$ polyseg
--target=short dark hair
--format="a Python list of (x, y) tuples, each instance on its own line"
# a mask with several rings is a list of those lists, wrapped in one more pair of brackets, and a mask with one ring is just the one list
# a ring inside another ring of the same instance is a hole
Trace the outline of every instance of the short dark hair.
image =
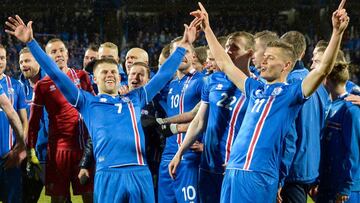
[(225, 48), (226, 43), (228, 38), (227, 36), (221, 36), (217, 38), (218, 42), (220, 43), (223, 48)]
[(94, 73), (96, 69), (99, 65), (104, 63), (113, 64), (117, 66), (118, 66), (118, 62), (117, 64), (116, 60), (109, 58), (105, 58), (103, 59), (96, 59), (88, 63), (85, 68), (86, 71), (92, 74)]
[(161, 52), (161, 55), (165, 56), (163, 57), (167, 59), (170, 55), (170, 44), (166, 44), (163, 48)]
[(316, 45), (315, 48), (319, 48), (324, 47), (326, 48), (327, 47), (329, 43), (327, 41), (323, 40), (319, 40)]
[(25, 47), (21, 49), (19, 53), (19, 55), (26, 53), (31, 53), (28, 47)]
[(302, 53), (304, 53), (306, 49), (306, 41), (305, 37), (301, 32), (295, 31), (290, 31), (281, 36), (281, 40), (282, 40), (292, 45), (293, 45), (295, 54), (297, 59), (300, 59)]
[(279, 39), (279, 37), (277, 33), (272, 31), (267, 30), (263, 30), (265, 31), (262, 31), (255, 33), (254, 38), (255, 40), (258, 39), (265, 45), (267, 45), (269, 42), (274, 41)]
[(86, 50), (90, 50), (96, 52), (98, 52), (98, 46), (94, 44), (90, 44)]
[(199, 46), (201, 47), (197, 47), (194, 49), (195, 51), (196, 56), (201, 64), (204, 64), (206, 61), (207, 57), (207, 53), (208, 47), (204, 46)]
[(141, 66), (145, 68), (146, 70), (146, 72), (148, 76), (149, 79), (150, 77), (150, 68), (146, 63), (142, 62), (137, 62), (133, 63), (130, 67), (130, 72), (131, 70), (131, 68), (134, 66)]
[(348, 79), (349, 81), (349, 77), (350, 77), (348, 66), (349, 68), (349, 63), (342, 61), (337, 61), (334, 66), (331, 72), (327, 77), (327, 79), (331, 81), (332, 83), (339, 84), (345, 84)]
[(276, 41), (269, 42), (267, 46), (269, 48), (279, 48), (283, 50), (286, 55), (291, 61), (294, 65), (297, 59), (296, 54), (295, 54), (293, 46), (290, 44), (280, 40), (274, 40)]
[(65, 43), (59, 38), (53, 38), (49, 40), (46, 45), (47, 46), (52, 43), (56, 42), (60, 42), (64, 44), (66, 48), (66, 46)]
[(243, 31), (237, 31), (239, 32), (235, 32), (230, 34), (229, 33), (228, 40), (231, 39), (235, 39), (240, 37), (245, 39), (246, 43), (245, 41), (245, 45), (244, 49), (246, 50), (250, 50), (248, 49), (254, 50), (255, 41), (254, 37), (255, 36), (250, 33)]

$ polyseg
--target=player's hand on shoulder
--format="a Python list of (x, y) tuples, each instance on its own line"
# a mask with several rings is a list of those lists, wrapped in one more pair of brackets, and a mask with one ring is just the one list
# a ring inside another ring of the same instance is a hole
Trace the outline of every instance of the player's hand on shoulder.
[(360, 96), (358, 95), (351, 94), (345, 98), (345, 100), (351, 102), (355, 105), (356, 105), (360, 106)]
[(30, 42), (33, 38), (32, 21), (29, 21), (26, 25), (21, 18), (17, 15), (16, 14), (15, 18), (12, 17), (8, 17), (8, 21), (5, 22), (6, 26), (7, 24), (8, 29), (5, 29), (5, 32), (16, 37), (19, 40), (24, 43)]

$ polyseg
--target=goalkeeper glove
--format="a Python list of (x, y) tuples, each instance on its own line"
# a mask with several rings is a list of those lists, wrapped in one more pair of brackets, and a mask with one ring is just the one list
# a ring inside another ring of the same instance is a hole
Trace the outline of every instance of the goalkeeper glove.
[(31, 179), (39, 180), (40, 178), (41, 171), (42, 171), (40, 163), (36, 155), (35, 150), (34, 148), (30, 148), (32, 149), (28, 150), (27, 167), (26, 165), (27, 176)]

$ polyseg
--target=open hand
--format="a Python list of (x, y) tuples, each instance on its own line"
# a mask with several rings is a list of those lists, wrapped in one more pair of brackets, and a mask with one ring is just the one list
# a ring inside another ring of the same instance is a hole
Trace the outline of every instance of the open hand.
[(201, 27), (204, 31), (206, 28), (210, 28), (209, 17), (207, 12), (204, 6), (199, 2), (198, 4), (200, 9), (197, 10), (190, 13), (190, 15), (194, 16), (197, 19), (201, 19)]
[(184, 24), (184, 28), (185, 26), (183, 37), (181, 41), (181, 44), (186, 43), (191, 44), (196, 40), (198, 32), (198, 28), (201, 22), (201, 20), (202, 19), (196, 18), (189, 24), (191, 25)]
[(9, 29), (5, 29), (5, 32), (16, 37), (19, 40), (24, 43), (26, 43), (32, 40), (33, 38), (32, 21), (29, 21), (26, 26), (25, 24), (21, 18), (17, 15), (14, 17), (16, 18), (10, 17), (7, 19), (9, 20), (5, 22)]

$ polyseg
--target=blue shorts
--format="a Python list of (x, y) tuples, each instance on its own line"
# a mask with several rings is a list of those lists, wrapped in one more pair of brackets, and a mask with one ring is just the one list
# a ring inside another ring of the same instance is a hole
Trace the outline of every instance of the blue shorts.
[(274, 178), (270, 176), (259, 172), (239, 170), (233, 169), (227, 169), (225, 175), (222, 186), (221, 195), (221, 203), (235, 203), (239, 202), (246, 203), (265, 203), (263, 202), (271, 203), (275, 202), (277, 193), (278, 185), (278, 179)]
[(198, 182), (199, 188), (199, 192), (200, 202), (203, 203), (219, 203), (220, 201), (221, 188), (224, 175), (220, 173), (214, 173), (200, 168), (199, 173), (199, 184)]
[(173, 181), (170, 176), (168, 170), (168, 165), (171, 161), (161, 161), (159, 170), (158, 193), (158, 203), (199, 203), (198, 192), (198, 174), (199, 166), (198, 162), (191, 161), (187, 160), (183, 160), (178, 167), (176, 171), (176, 177)]
[(101, 170), (95, 172), (94, 197), (94, 202), (106, 202), (129, 203), (155, 203), (154, 191), (151, 174), (147, 166), (126, 166), (128, 167), (110, 168)]
[(0, 158), (0, 201), (15, 203), (21, 203), (22, 201), (22, 182), (21, 169), (17, 167), (6, 170), (3, 168), (4, 160)]

